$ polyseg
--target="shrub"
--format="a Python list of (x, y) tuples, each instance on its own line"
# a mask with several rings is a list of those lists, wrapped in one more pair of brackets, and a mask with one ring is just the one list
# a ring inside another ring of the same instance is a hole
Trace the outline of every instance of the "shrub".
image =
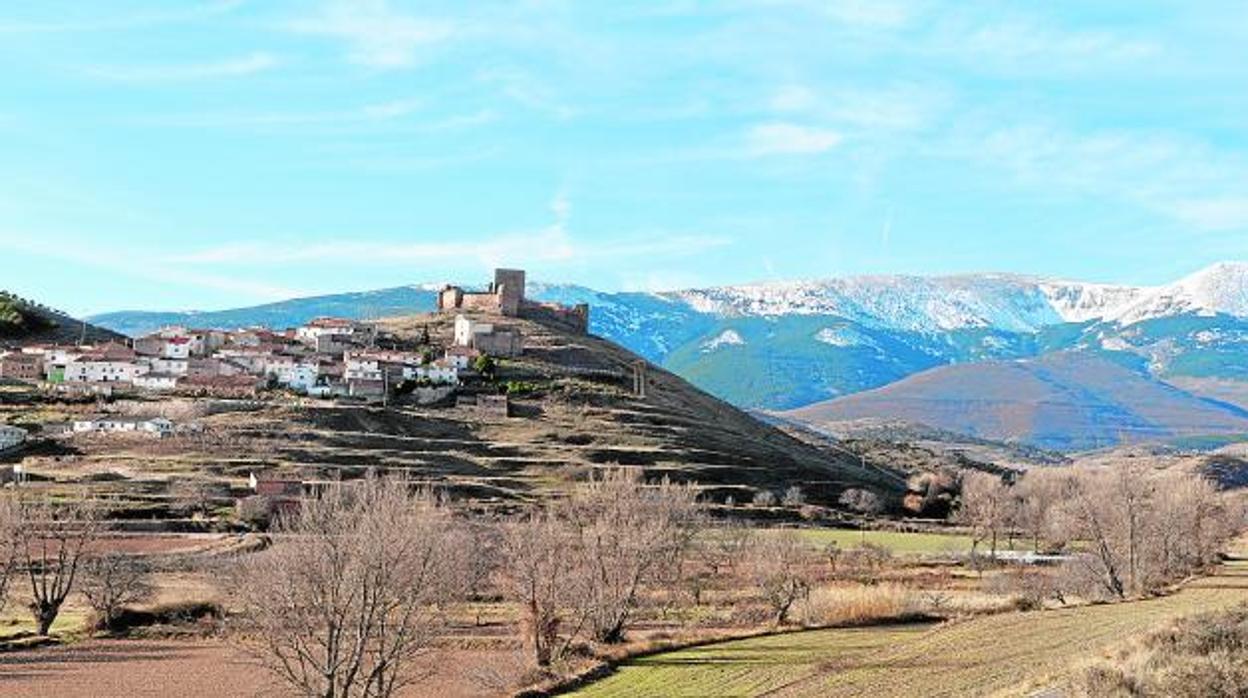
[(768, 507), (774, 506), (777, 500), (776, 496), (772, 491), (764, 490), (756, 493), (753, 497), (753, 504), (757, 506)]
[(1175, 621), (1140, 638), (1118, 655), (1088, 668), (1073, 681), (1072, 691), (1077, 696), (1127, 696), (1143, 698), (1165, 697), (1186, 698), (1248, 695), (1248, 606), (1241, 606), (1233, 610), (1199, 615)]

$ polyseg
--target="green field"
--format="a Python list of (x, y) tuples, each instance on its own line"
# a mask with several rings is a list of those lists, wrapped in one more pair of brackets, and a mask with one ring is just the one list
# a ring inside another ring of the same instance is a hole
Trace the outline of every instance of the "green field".
[(944, 553), (965, 553), (970, 550), (972, 540), (969, 536), (956, 534), (904, 532), (868, 530), (864, 532), (846, 529), (801, 529), (800, 533), (818, 547), (822, 547), (834, 541), (841, 549), (853, 548), (865, 542), (887, 548), (897, 555), (939, 554)]
[(797, 679), (813, 675), (829, 660), (851, 664), (861, 664), (892, 645), (913, 640), (932, 628), (931, 623), (887, 628), (844, 629), (833, 632), (804, 632), (775, 635), (670, 652), (639, 659), (622, 666), (616, 674), (576, 694), (595, 697), (658, 696), (688, 697), (701, 696), (752, 696), (780, 689)]
[(1248, 601), (1248, 564), (1237, 562), (1225, 566), (1218, 575), (1195, 582), (1171, 596), (1146, 601), (989, 616), (937, 626), (890, 626), (812, 631), (722, 643), (650, 656), (623, 664), (616, 673), (576, 693), (582, 696), (757, 696), (880, 696), (884, 697), (1022, 695), (1056, 681), (1083, 662), (1096, 658), (1101, 651), (1173, 617), (1224, 608)]

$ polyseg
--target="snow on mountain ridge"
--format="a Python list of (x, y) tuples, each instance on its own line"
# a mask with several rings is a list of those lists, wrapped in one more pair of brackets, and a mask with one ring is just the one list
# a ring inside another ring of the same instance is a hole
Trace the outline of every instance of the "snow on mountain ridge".
[(1248, 262), (1223, 262), (1208, 267), (1168, 285), (1149, 290), (1133, 302), (1124, 306), (1105, 318), (1124, 326), (1152, 319), (1190, 313), (1201, 315), (1225, 314), (1240, 317), (1248, 317)]
[(818, 281), (765, 283), (676, 292), (673, 296), (680, 298), (696, 311), (727, 316), (833, 315), (850, 319), (868, 326), (930, 333), (965, 328), (991, 328), (1029, 332), (1064, 320), (1037, 284), (1024, 278), (999, 275), (966, 276), (951, 277), (885, 276), (851, 277)]
[(1114, 321), (1124, 326), (1148, 319), (1187, 312), (1227, 314), (1248, 317), (1248, 263), (1220, 263), (1168, 286), (1144, 287), (1071, 281), (1007, 274), (972, 274), (949, 276), (855, 276), (813, 281), (782, 281), (686, 290), (657, 295), (682, 302), (697, 312), (725, 316), (778, 317), (788, 315), (829, 315), (847, 318), (867, 326), (930, 333), (962, 329), (984, 328), (1016, 332), (1034, 332), (1045, 326), (1069, 322)]

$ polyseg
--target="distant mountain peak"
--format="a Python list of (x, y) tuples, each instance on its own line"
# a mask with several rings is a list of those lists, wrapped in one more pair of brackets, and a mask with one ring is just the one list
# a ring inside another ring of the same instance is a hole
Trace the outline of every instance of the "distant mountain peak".
[(1137, 299), (1105, 318), (1123, 325), (1128, 325), (1151, 319), (1187, 314), (1193, 314), (1206, 316), (1221, 314), (1248, 318), (1248, 262), (1219, 262), (1170, 284), (1146, 290)]

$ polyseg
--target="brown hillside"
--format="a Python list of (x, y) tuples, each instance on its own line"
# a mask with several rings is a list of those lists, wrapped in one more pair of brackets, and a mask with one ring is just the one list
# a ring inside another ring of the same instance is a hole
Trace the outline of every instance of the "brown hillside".
[[(141, 494), (154, 507), (161, 506), (169, 478), (201, 476), (230, 482), (237, 490), (250, 471), (266, 471), (310, 480), (360, 475), (368, 468), (405, 471), (485, 502), (503, 503), (559, 494), (569, 483), (586, 476), (592, 467), (610, 464), (643, 466), (650, 477), (666, 476), (705, 484), (709, 499), (748, 502), (759, 489), (782, 493), (789, 485), (800, 485), (810, 501), (831, 504), (847, 486), (866, 486), (886, 494), (900, 494), (901, 478), (878, 467), (864, 468), (859, 460), (794, 438), (702, 392), (672, 374), (651, 366), (646, 399), (631, 395), (633, 354), (599, 338), (571, 335), (532, 322), (507, 319), (526, 334), (525, 357), (501, 362), (499, 381), (523, 382), (530, 391), (514, 399), (514, 417), (484, 417), (460, 407), (372, 406), (344, 405), (287, 398), (247, 404), (187, 400), (125, 401), (110, 408), (133, 413), (163, 413), (182, 425), (194, 425), (198, 431), (160, 441), (76, 438), (71, 443), (80, 456), (30, 456), (29, 469), (67, 480), (90, 476), (99, 490)], [(385, 321), (385, 328), (411, 341), (427, 326), (435, 341), (450, 339), (449, 317), (415, 316)], [(42, 410), (39, 419), (57, 419), (56, 411)]]

